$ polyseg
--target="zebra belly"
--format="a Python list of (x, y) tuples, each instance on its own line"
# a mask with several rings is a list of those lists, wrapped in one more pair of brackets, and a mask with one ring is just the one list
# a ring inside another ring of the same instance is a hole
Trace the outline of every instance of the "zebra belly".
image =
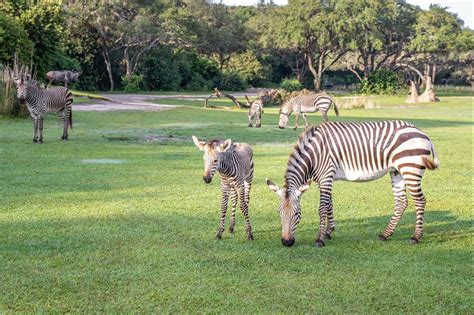
[(366, 172), (358, 170), (345, 170), (342, 168), (336, 169), (335, 180), (344, 180), (356, 182), (362, 182), (374, 180), (379, 178), (382, 177), (388, 173), (389, 169), (389, 168), (373, 171)]

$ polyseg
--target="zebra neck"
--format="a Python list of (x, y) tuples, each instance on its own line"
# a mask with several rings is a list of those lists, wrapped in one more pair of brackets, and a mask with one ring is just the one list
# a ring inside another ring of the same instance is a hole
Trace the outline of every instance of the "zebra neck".
[(235, 151), (231, 151), (225, 152), (221, 158), (220, 157), (220, 161), (218, 165), (218, 170), (221, 175), (228, 176), (235, 176), (235, 167), (232, 167), (237, 164), (237, 160), (238, 156)]

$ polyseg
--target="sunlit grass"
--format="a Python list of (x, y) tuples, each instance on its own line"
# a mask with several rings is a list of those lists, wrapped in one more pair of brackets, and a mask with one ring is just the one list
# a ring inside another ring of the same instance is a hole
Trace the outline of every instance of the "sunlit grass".
[[(366, 183), (336, 182), (334, 189), (335, 216), (337, 227), (333, 238), (320, 250), (313, 246), (318, 227), (318, 190), (313, 186), (302, 198), (302, 221), (298, 228), (296, 245), (289, 249), (280, 245), (280, 229), (276, 196), (265, 186), (265, 176), (281, 184), (288, 156), (299, 132), (277, 129), (277, 108), (265, 110), (262, 128), (247, 128), (246, 110), (220, 110), (184, 106), (161, 112), (76, 112), (69, 142), (60, 141), (62, 127), (56, 116), (48, 116), (45, 122), (45, 144), (31, 144), (32, 128), (30, 120), (0, 119), (0, 312), (71, 312), (262, 313), (472, 313), (472, 98), (444, 98), (439, 103), (407, 106), (396, 99), (386, 98), (390, 106), (372, 110), (341, 110), (341, 116), (329, 115), (329, 120), (348, 121), (404, 119), (414, 123), (429, 135), (439, 155), (441, 169), (425, 174), (423, 186), (427, 199), (425, 236), (418, 246), (409, 246), (408, 241), (414, 231), (415, 215), (411, 202), (392, 239), (382, 244), (375, 238), (385, 227), (393, 211), (389, 177)], [(203, 138), (226, 138), (251, 144), (254, 150), (255, 172), (250, 201), (250, 216), (256, 240), (247, 242), (240, 212), (234, 235), (225, 232), (221, 241), (213, 239), (218, 226), (220, 202), (219, 177), (208, 186), (202, 182), (202, 153), (193, 146), (191, 134)], [(321, 123), (320, 114), (312, 114), (308, 119), (314, 123)]]

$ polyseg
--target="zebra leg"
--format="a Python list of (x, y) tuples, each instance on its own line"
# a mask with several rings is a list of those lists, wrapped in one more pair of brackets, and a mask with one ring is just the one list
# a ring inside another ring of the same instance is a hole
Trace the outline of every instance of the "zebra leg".
[(248, 124), (248, 127), (253, 127), (253, 115), (249, 113), (248, 116), (248, 122), (249, 120)]
[(259, 128), (261, 127), (261, 112), (257, 114), (256, 119), (256, 127)]
[(405, 182), (401, 174), (397, 171), (391, 171), (390, 173), (392, 186), (392, 190), (394, 198), (395, 204), (394, 214), (390, 220), (384, 232), (378, 236), (378, 240), (384, 241), (392, 235), (400, 219), (404, 212), (407, 207), (407, 200)]
[(320, 216), (320, 228), (318, 237), (315, 242), (316, 247), (322, 247), (325, 245), (324, 240), (326, 236), (326, 224), (327, 216), (329, 212), (331, 201), (331, 194), (326, 192), (321, 192), (320, 197), (319, 218)]
[(225, 229), (225, 220), (227, 209), (228, 204), (229, 190), (226, 188), (222, 187), (222, 196), (221, 211), (221, 215), (219, 227), (218, 231), (216, 235), (216, 239), (221, 239), (223, 233)]
[(302, 116), (304, 120), (305, 124), (305, 128), (309, 127), (308, 126), (307, 117), (306, 119), (306, 114), (304, 113), (302, 113)]
[(231, 196), (232, 210), (230, 222), (229, 232), (232, 233), (234, 232), (235, 222), (235, 217), (237, 205), (237, 201), (238, 197), (237, 192), (235, 188), (234, 187), (231, 191)]
[(59, 113), (60, 118), (63, 123), (63, 134), (61, 138), (63, 140), (68, 140), (68, 128), (69, 124), (68, 117), (69, 119), (68, 114), (66, 109), (65, 109)]
[(295, 111), (295, 125), (293, 129), (296, 130), (298, 127), (299, 117), (299, 113), (296, 113)]
[(330, 206), (327, 215), (327, 227), (326, 231), (325, 238), (330, 239), (331, 239), (331, 235), (335, 228), (334, 218), (333, 211), (332, 198), (330, 204)]
[(422, 191), (421, 186), (421, 181), (423, 173), (423, 169), (421, 171), (420, 177), (416, 179), (412, 177), (408, 178), (404, 177), (406, 184), (408, 190), (411, 196), (415, 206), (416, 210), (416, 223), (415, 232), (414, 236), (410, 240), (410, 244), (418, 244), (423, 234), (424, 212), (426, 203), (426, 199)]
[(244, 224), (246, 229), (247, 235), (248, 240), (252, 240), (254, 239), (248, 213), (249, 195), (250, 188), (251, 184), (245, 181), (244, 183), (244, 187), (240, 187), (239, 189), (240, 205), (241, 210), (244, 216)]
[(323, 118), (323, 122), (325, 123), (328, 122), (327, 110), (321, 110), (321, 114)]
[(39, 143), (43, 143), (43, 126), (44, 118), (43, 116), (39, 116), (38, 119), (39, 138)]
[(39, 124), (38, 120), (38, 116), (31, 115), (33, 122), (34, 133), (33, 142), (36, 143), (38, 142), (38, 122)]

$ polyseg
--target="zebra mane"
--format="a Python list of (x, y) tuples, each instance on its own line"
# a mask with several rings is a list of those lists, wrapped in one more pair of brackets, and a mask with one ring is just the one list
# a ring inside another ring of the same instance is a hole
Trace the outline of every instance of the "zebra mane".
[[(314, 135), (320, 126), (314, 125), (302, 132), (300, 135), (297, 142), (294, 147), (287, 163), (287, 170), (285, 174), (283, 188), (289, 188), (290, 182), (289, 180), (291, 176), (288, 176), (295, 173), (292, 170), (300, 157), (297, 156), (301, 156), (302, 149), (305, 145), (309, 143), (310, 140)], [(287, 198), (289, 192), (286, 189)]]

